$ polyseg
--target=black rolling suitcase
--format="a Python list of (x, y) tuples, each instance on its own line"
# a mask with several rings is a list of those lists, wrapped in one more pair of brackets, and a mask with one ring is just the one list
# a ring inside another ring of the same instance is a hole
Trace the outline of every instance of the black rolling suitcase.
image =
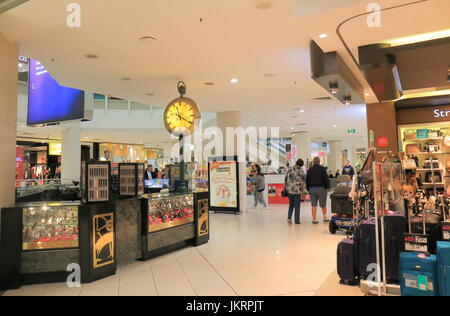
[(355, 235), (355, 256), (356, 266), (357, 272), (361, 279), (366, 279), (373, 272), (367, 270), (371, 264), (376, 264), (376, 233), (375, 220), (370, 219), (361, 221), (356, 228)]
[(425, 216), (426, 234), (429, 235), (429, 252), (432, 254), (436, 254), (437, 242), (442, 240), (442, 228), (441, 224), (442, 222), (442, 218), (439, 214), (433, 213), (429, 211), (425, 211), (420, 215), (411, 216), (410, 221), (411, 229), (411, 233), (416, 234), (423, 234), (423, 216)]
[(403, 249), (404, 234), (408, 232), (408, 222), (404, 216), (385, 216), (381, 219), (384, 224), (385, 251), (386, 277), (388, 282), (393, 282), (398, 283), (400, 280), (399, 269), (400, 269), (399, 265), (400, 255)]
[(341, 284), (352, 285), (358, 285), (358, 280), (355, 266), (355, 247), (353, 239), (346, 239), (338, 244), (337, 253), (337, 271), (341, 281), (340, 282)]

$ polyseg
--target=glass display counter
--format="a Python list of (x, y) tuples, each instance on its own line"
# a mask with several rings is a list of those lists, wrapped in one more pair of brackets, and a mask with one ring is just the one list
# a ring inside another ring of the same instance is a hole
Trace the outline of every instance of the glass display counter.
[(143, 195), (142, 200), (142, 259), (147, 260), (155, 257), (184, 247), (190, 245), (200, 245), (209, 241), (209, 223), (208, 192), (201, 190), (190, 193), (162, 193)]
[[(12, 208), (5, 208), (1, 210), (0, 250), (2, 254), (2, 259), (0, 263), (0, 289), (9, 289), (28, 284), (65, 282), (69, 274), (73, 272), (74, 267), (79, 267), (81, 282), (88, 283), (115, 274), (116, 268), (116, 246), (115, 203), (111, 202), (92, 204), (85, 204), (78, 201), (71, 202), (42, 202), (24, 203)], [(7, 284), (3, 283), (6, 278)]]
[(32, 203), (23, 208), (22, 250), (26, 251), (33, 250), (41, 250), (58, 249), (77, 248), (79, 245), (79, 223), (78, 219), (79, 215), (79, 204), (69, 203), (59, 203), (44, 205), (37, 203), (32, 205)]

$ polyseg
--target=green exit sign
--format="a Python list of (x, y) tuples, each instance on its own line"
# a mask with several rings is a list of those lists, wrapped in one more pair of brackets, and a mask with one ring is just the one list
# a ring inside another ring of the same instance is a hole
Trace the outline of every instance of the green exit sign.
[(348, 132), (350, 134), (356, 134), (356, 129), (349, 129)]

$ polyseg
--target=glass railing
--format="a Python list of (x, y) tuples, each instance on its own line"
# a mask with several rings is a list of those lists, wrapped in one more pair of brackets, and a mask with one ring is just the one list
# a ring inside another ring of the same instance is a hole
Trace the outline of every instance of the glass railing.
[(16, 180), (16, 202), (49, 201), (70, 201), (79, 200), (81, 197), (80, 180), (62, 179), (32, 179), (28, 180)]

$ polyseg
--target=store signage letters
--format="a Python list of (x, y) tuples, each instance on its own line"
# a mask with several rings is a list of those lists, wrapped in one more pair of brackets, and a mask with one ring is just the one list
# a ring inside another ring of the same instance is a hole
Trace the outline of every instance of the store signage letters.
[(434, 112), (434, 117), (437, 118), (442, 118), (449, 117), (450, 115), (450, 111), (446, 111), (438, 109), (435, 109)]

